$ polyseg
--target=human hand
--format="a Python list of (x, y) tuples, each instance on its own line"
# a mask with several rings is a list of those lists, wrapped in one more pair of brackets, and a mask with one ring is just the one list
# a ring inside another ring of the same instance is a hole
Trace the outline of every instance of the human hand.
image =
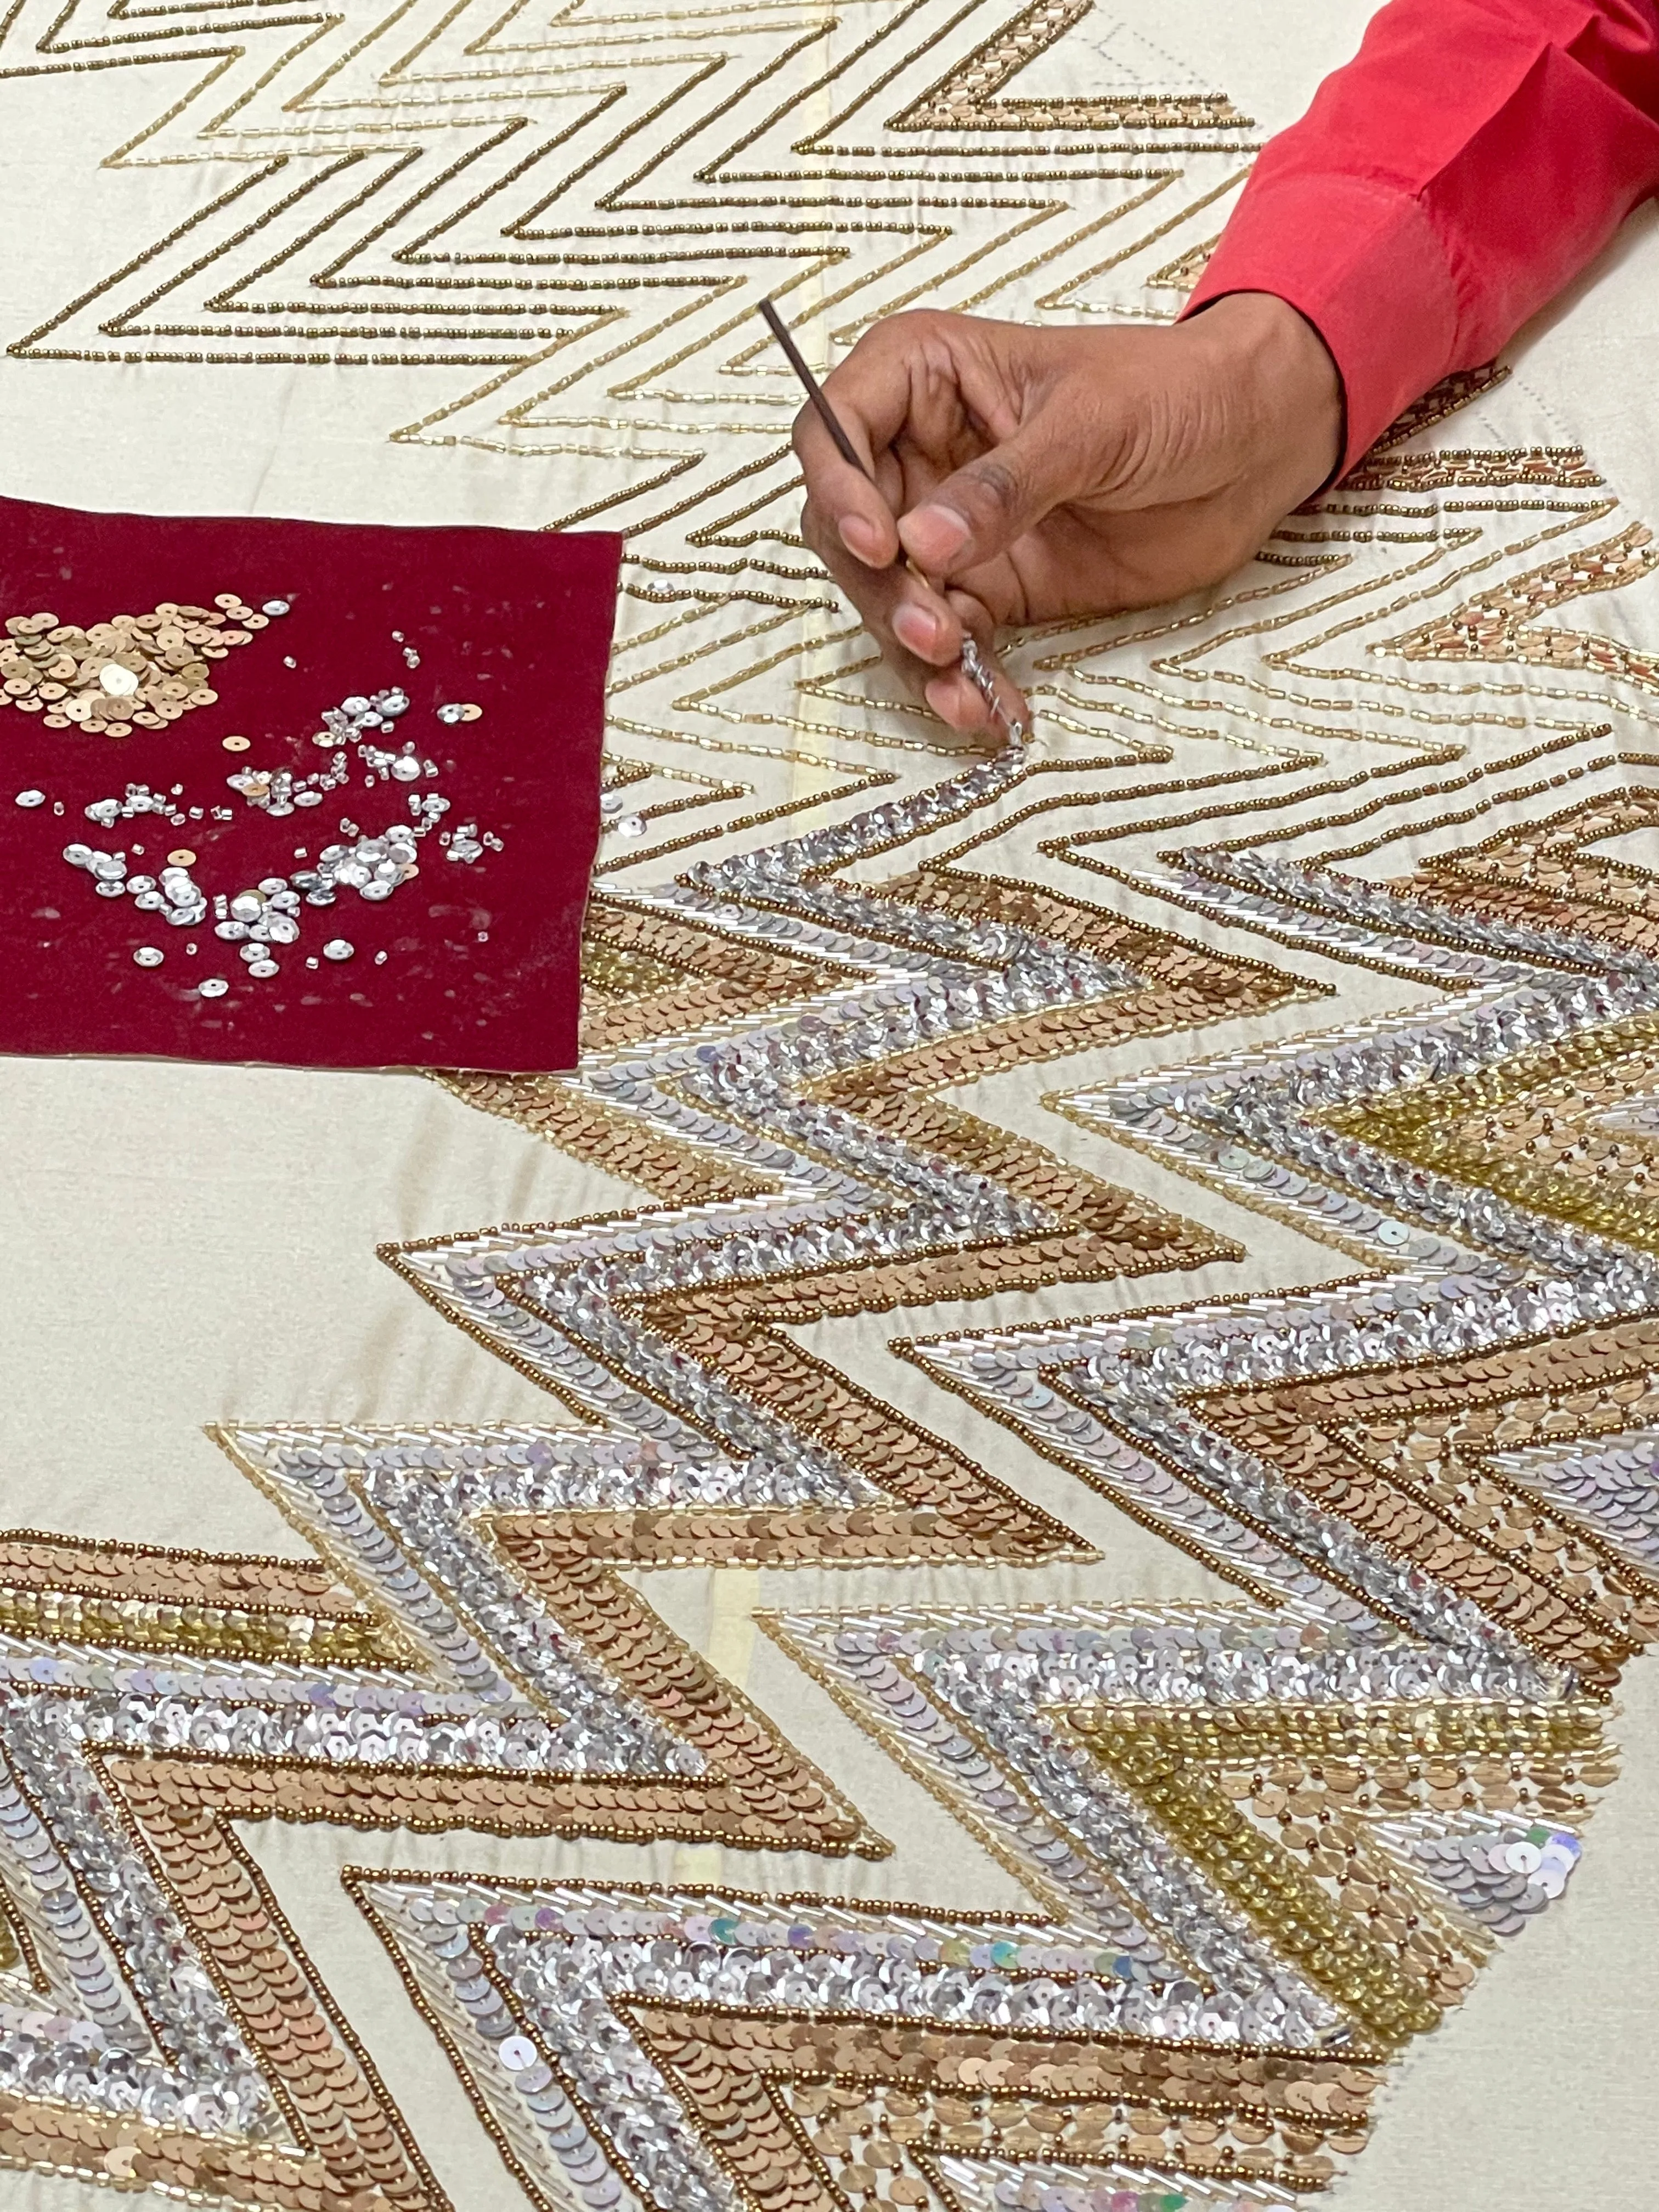
[[(1340, 454), (1340, 380), (1322, 339), (1296, 311), (1270, 294), (1237, 294), (1170, 328), (1040, 329), (941, 313), (909, 313), (876, 325), (825, 381), (825, 393), (874, 482), (846, 464), (811, 406), (798, 416), (793, 439), (807, 481), (802, 530), (910, 689), (957, 731), (981, 731), (991, 719), (983, 696), (957, 665), (966, 634), (989, 656), (997, 628), (1158, 604), (1219, 580), (1250, 557), (1282, 518), (1325, 483)], [(1029, 713), (1004, 677), (1003, 696)]]

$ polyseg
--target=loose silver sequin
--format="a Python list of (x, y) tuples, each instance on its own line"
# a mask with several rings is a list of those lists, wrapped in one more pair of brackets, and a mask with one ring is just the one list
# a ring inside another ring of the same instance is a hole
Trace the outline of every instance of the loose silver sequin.
[(134, 963), (143, 969), (154, 969), (162, 964), (165, 957), (164, 952), (159, 948), (146, 945), (137, 948), (132, 954)]
[(203, 979), (198, 987), (199, 995), (205, 999), (216, 999), (225, 994), (230, 987), (225, 979), (216, 977), (208, 977)]
[(45, 803), (46, 794), (38, 789), (29, 788), (18, 793), (15, 796), (15, 804), (20, 807), (28, 809), (39, 807)]
[(279, 599), (274, 599), (263, 604), (261, 611), (266, 617), (277, 617), (286, 616), (290, 611), (290, 602)]
[(322, 948), (325, 957), (333, 962), (341, 962), (351, 958), (355, 952), (355, 946), (348, 940), (342, 939), (336, 939), (327, 941)]

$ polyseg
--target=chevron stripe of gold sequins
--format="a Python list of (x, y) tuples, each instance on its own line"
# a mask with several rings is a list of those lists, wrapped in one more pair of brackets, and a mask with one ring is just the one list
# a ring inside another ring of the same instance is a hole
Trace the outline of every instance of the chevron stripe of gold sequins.
[[(1345, 2008), (1366, 2035), (1389, 2049), (1437, 2026), (1452, 1990), (1436, 1991), (1434, 1967), (1458, 1965), (1435, 1931), (1413, 1940), (1424, 1899), (1417, 1887), (1390, 1911), (1349, 1861), (1350, 1836), (1315, 1791), (1309, 1832), (1287, 1820), (1275, 1838), (1239, 1807), (1240, 1798), (1266, 1800), (1278, 1786), (1260, 1776), (1241, 1789), (1223, 1786), (1222, 1769), (1241, 1773), (1297, 1756), (1314, 1763), (1322, 1784), (1339, 1762), (1351, 1786), (1338, 1796), (1374, 1799), (1376, 1770), (1433, 1775), (1459, 1791), (1464, 1806), (1475, 1806), (1488, 1774), (1501, 1788), (1513, 1759), (1524, 1759), (1535, 1777), (1540, 1753), (1577, 1772), (1577, 1761), (1595, 1765), (1601, 1752), (1599, 1714), (1583, 1707), (1543, 1709), (1530, 1714), (1439, 1702), (1424, 1706), (1369, 1705), (1361, 1719), (1342, 1710), (1275, 1705), (1261, 1714), (1239, 1709), (1183, 1713), (1143, 1705), (1061, 1709), (1055, 1713), (1117, 1778), (1132, 1789), (1203, 1869), (1312, 1979)], [(1287, 1778), (1301, 1788), (1310, 1778), (1291, 1771)], [(1304, 1788), (1297, 1808), (1310, 1814)]]
[(1659, 1251), (1659, 1127), (1620, 1123), (1620, 1110), (1651, 1098), (1659, 1079), (1659, 1016), (1644, 1014), (1535, 1052), (1516, 1054), (1492, 1067), (1325, 1118), (1326, 1125), (1385, 1147), (1395, 1155), (1499, 1193), (1528, 1207), (1599, 1235)]
[(295, 2212), (325, 2204), (398, 2208), (398, 2212), (439, 2212), (445, 2200), (371, 2063), (313, 1975), (293, 1931), (231, 1822), (267, 1817), (276, 1808), (268, 1778), (249, 1776), (239, 1763), (115, 1756), (104, 1761), (104, 1777), (127, 1814), (135, 1838), (233, 2002), (242, 2031), (263, 2061), (282, 2109), (303, 2149), (301, 2155), (149, 2126), (137, 2115), (110, 2117), (0, 2100), (0, 2150), (35, 2161), (50, 2148), (60, 2164), (84, 2166), (120, 2182), (198, 2191), (211, 2200), (267, 2202)]
[[(1591, 849), (1598, 842), (1659, 826), (1659, 793), (1649, 787), (1606, 793), (1526, 825), (1504, 829), (1475, 847), (1425, 860), (1411, 884), (1415, 891), (1434, 901), (1557, 928), (1566, 923), (1574, 933), (1650, 954), (1659, 948), (1659, 876), (1626, 860)], [(1659, 766), (1651, 756), (1623, 754), (1619, 762), (1626, 769)]]
[(1363, 2137), (1377, 2067), (1366, 2052), (1340, 2060), (1133, 2040), (1075, 2039), (849, 2020), (821, 2023), (638, 2003), (630, 2011), (646, 2047), (673, 2082), (749, 2201), (783, 2212), (872, 2212), (887, 2203), (915, 2207), (931, 2202), (939, 2155), (1124, 2163), (1297, 2188), (1316, 2186), (1333, 2171), (1328, 2141)]
[(0, 1534), (0, 1632), (106, 1646), (313, 1665), (401, 1665), (410, 1658), (409, 1647), (323, 1567), (272, 1558), (243, 1558), (66, 1539), (16, 1531)]
[[(591, 1054), (737, 1020), (805, 1000), (845, 982), (845, 969), (674, 916), (630, 907), (598, 896), (590, 904), (583, 942), (584, 983), (589, 982), (589, 957), (599, 962), (598, 1001), (585, 1007), (584, 1045)], [(630, 963), (625, 989), (606, 983), (610, 961)]]
[[(1302, 1492), (1475, 1604), (1528, 1645), (1605, 1693), (1627, 1660), (1659, 1631), (1659, 1584), (1583, 1528), (1570, 1528), (1526, 1492), (1480, 1463), (1482, 1451), (1535, 1441), (1557, 1443), (1642, 1419), (1644, 1407), (1659, 1410), (1659, 1323), (1644, 1320), (1572, 1333), (1471, 1358), (1204, 1397), (1204, 1417), (1222, 1434), (1276, 1468)], [(1351, 1438), (1369, 1432), (1395, 1443), (1404, 1428), (1415, 1433), (1404, 1453), (1360, 1450)], [(1459, 1445), (1474, 1455), (1469, 1467), (1456, 1464)]]
[(586, 1097), (559, 1077), (464, 1073), (440, 1074), (434, 1079), (468, 1104), (512, 1121), (570, 1154), (659, 1199), (680, 1206), (716, 1205), (765, 1194), (774, 1187), (769, 1180), (617, 1113), (601, 1101)]
[[(139, 2118), (102, 2114), (0, 2090), (0, 2167), (76, 2176), (106, 2187), (155, 2191), (196, 2203), (239, 2208), (252, 2203), (278, 2207), (278, 2212), (312, 2212), (319, 2205), (350, 2202), (356, 2171), (343, 2186), (335, 2184), (330, 2161), (316, 2153), (273, 2149), (148, 2123)], [(382, 2191), (371, 2185), (356, 2200), (370, 2207), (395, 2203), (410, 2212), (443, 2212), (448, 2200), (434, 2190)], [(381, 2093), (370, 2128), (374, 2155), (383, 2168), (394, 2166), (393, 2111)], [(325, 2123), (340, 2116), (325, 2108), (319, 2115)]]
[[(729, 1826), (733, 1842), (768, 1838), (772, 1848), (847, 1849), (878, 1857), (889, 1850), (817, 1769), (765, 1722), (744, 1695), (672, 1632), (623, 1579), (619, 1569), (668, 1565), (787, 1565), (837, 1549), (836, 1516), (769, 1513), (699, 1514), (682, 1510), (658, 1515), (595, 1513), (501, 1516), (489, 1529), (501, 1553), (552, 1610), (562, 1627), (601, 1658), (619, 1683), (710, 1760), (714, 1779), (704, 1833)], [(848, 1532), (853, 1556), (882, 1557), (883, 1515), (854, 1516), (872, 1524)]]
[(686, 981), (682, 972), (665, 961), (631, 949), (599, 933), (591, 916), (580, 951), (585, 1012), (656, 998)]

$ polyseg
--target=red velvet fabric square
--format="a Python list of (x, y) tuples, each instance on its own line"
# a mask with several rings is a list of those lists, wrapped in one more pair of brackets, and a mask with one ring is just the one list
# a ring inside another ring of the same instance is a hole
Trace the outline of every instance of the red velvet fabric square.
[[(563, 1070), (576, 1061), (581, 926), (599, 830), (604, 684), (614, 614), (620, 540), (611, 535), (93, 514), (0, 500), (0, 1052), (118, 1054), (324, 1066)], [(233, 899), (253, 934), (235, 936)], [(370, 726), (362, 702), (387, 707)]]

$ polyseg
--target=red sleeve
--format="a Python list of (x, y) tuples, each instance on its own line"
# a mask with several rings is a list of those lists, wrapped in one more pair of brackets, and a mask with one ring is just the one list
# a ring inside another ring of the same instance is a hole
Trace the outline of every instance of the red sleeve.
[(1346, 470), (1407, 404), (1450, 371), (1481, 365), (1598, 252), (1636, 202), (1659, 187), (1659, 0), (1391, 0), (1371, 21), (1357, 57), (1322, 84), (1306, 116), (1266, 146), (1186, 313), (1238, 290), (1271, 292), (1292, 304), (1321, 333), (1343, 378), (1346, 402)]

